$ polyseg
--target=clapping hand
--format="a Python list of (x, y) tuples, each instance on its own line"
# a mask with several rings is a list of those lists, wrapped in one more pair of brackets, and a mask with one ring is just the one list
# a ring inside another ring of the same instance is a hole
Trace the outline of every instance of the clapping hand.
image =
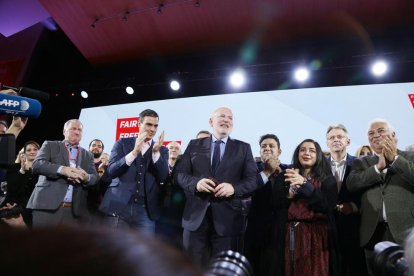
[(280, 166), (280, 161), (279, 159), (274, 157), (275, 156), (266, 156), (264, 160), (263, 159), (264, 167), (264, 174), (268, 177), (273, 174), (275, 173), (279, 173), (281, 171)]
[(165, 135), (164, 131), (162, 131), (157, 142), (154, 144), (153, 149), (153, 153), (155, 153), (159, 152), (162, 145), (163, 145), (164, 139), (164, 135)]

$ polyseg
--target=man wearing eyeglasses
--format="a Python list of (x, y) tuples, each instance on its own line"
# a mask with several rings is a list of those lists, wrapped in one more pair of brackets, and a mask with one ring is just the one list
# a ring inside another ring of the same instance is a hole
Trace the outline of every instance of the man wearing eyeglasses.
[(335, 218), (337, 228), (339, 247), (342, 258), (342, 268), (345, 275), (366, 275), (366, 268), (363, 251), (359, 248), (359, 231), (360, 217), (359, 213), (360, 199), (361, 194), (358, 192), (350, 192), (345, 184), (347, 178), (350, 172), (355, 157), (347, 153), (347, 148), (350, 144), (351, 140), (348, 136), (348, 132), (345, 126), (341, 124), (329, 126), (326, 133), (327, 143), (329, 149), (330, 155), (328, 159), (331, 165), (331, 170), (337, 181), (338, 193), (337, 204)]
[[(375, 244), (382, 241), (389, 241), (401, 244), (408, 233), (408, 230), (414, 226), (414, 152), (403, 151), (397, 150), (396, 132), (388, 121), (381, 119), (375, 119), (369, 124), (368, 133), (368, 139), (371, 146), (374, 151), (374, 155), (368, 156), (355, 160), (346, 184), (351, 191), (362, 191), (361, 206), (361, 210), (360, 245), (364, 247), (365, 251), (365, 256), (367, 260), (372, 258)], [(368, 269), (373, 272), (368, 261)]]

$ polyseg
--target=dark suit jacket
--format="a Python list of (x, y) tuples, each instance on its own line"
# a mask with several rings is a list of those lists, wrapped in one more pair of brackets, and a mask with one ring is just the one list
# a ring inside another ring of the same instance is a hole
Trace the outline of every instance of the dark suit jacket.
[[(351, 171), (352, 166), (353, 162), (356, 158), (357, 157), (347, 154), (346, 161), (346, 166), (342, 184), (340, 189), (338, 193), (338, 204), (349, 202), (351, 202), (355, 203), (359, 210), (360, 204), (361, 192), (350, 192), (346, 184), (346, 181)], [(328, 159), (329, 163), (331, 160), (329, 157)]]
[[(39, 174), (39, 178), (28, 203), (27, 208), (43, 210), (54, 210), (58, 209), (64, 199), (67, 190), (68, 186), (73, 184), (67, 181), (66, 177), (57, 173), (59, 166), (70, 166), (68, 152), (63, 141), (45, 141), (38, 153), (32, 167), (34, 174)], [(72, 197), (73, 205), (72, 209), (75, 216), (81, 216), (88, 212), (86, 202), (87, 192), (87, 188), (95, 184), (98, 178), (98, 174), (95, 168), (92, 154), (79, 146), (80, 152), (77, 161), (77, 165), (88, 173), (90, 177), (89, 181), (73, 186), (73, 195)]]
[(186, 203), (183, 216), (183, 227), (190, 231), (195, 231), (200, 225), (206, 213), (208, 206), (211, 205), (212, 212), (215, 230), (220, 235), (235, 235), (239, 234), (243, 227), (242, 206), (242, 196), (250, 193), (256, 189), (257, 185), (257, 168), (251, 150), (250, 145), (238, 140), (228, 139), (222, 159), (214, 177), (221, 183), (225, 182), (233, 184), (235, 192), (232, 197), (224, 199), (216, 199), (210, 194), (196, 192), (196, 186), (198, 181), (203, 178), (213, 177), (211, 166), (211, 137), (206, 138), (191, 140), (181, 160), (176, 166), (176, 173), (175, 175), (178, 185), (182, 187), (186, 196)]
[(360, 230), (361, 246), (366, 245), (372, 236), (379, 221), (382, 220), (382, 208), (383, 202), (385, 203), (386, 215), (388, 224), (393, 237), (398, 243), (402, 243), (408, 233), (409, 229), (414, 226), (414, 152), (402, 151), (398, 151), (398, 157), (388, 169), (387, 173), (384, 178), (376, 172), (374, 167), (378, 161), (379, 156), (367, 156), (360, 159), (355, 159), (353, 163), (352, 170), (347, 180), (346, 184), (351, 192), (358, 191), (362, 191), (361, 206), (361, 225)]
[(107, 170), (109, 175), (112, 179), (111, 183), (108, 187), (99, 209), (106, 214), (120, 213), (127, 206), (137, 189), (137, 185), (138, 181), (143, 181), (143, 191), (138, 192), (140, 196), (144, 197), (149, 217), (154, 220), (158, 218), (160, 214), (161, 202), (160, 183), (164, 182), (168, 175), (168, 150), (165, 146), (160, 148), (160, 157), (155, 164), (152, 159), (152, 150), (154, 141), (143, 157), (140, 153), (129, 167), (126, 163), (125, 156), (131, 152), (135, 145), (136, 138), (124, 138), (117, 141), (112, 148), (109, 163)]

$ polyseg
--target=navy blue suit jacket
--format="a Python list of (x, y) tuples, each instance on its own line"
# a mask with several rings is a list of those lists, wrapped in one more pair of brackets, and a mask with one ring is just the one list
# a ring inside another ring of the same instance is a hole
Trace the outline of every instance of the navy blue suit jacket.
[(140, 153), (129, 167), (126, 163), (125, 156), (132, 151), (135, 145), (136, 138), (124, 138), (117, 141), (113, 146), (107, 171), (112, 180), (106, 192), (100, 207), (101, 211), (107, 214), (116, 214), (121, 212), (126, 207), (137, 190), (139, 181), (143, 181), (143, 190), (139, 192), (139, 196), (145, 198), (145, 202), (147, 209), (150, 218), (154, 220), (159, 218), (162, 198), (160, 190), (160, 183), (164, 182), (168, 175), (168, 149), (163, 146), (160, 150), (160, 157), (155, 164), (152, 159), (152, 150), (154, 141), (143, 157)]
[[(220, 235), (234, 235), (239, 234), (243, 226), (242, 205), (241, 197), (252, 192), (257, 188), (257, 170), (250, 146), (250, 145), (241, 141), (229, 138), (226, 144), (225, 151), (215, 175), (212, 174), (211, 165), (211, 137), (206, 138), (191, 140), (184, 153), (181, 160), (176, 166), (176, 170), (175, 179), (178, 185), (182, 187), (186, 196), (186, 203), (183, 215), (183, 227), (190, 231), (194, 231), (198, 229), (206, 213), (208, 206), (211, 206), (214, 225), (216, 232)], [(221, 183), (226, 182), (232, 184), (235, 191), (234, 195), (229, 198), (217, 199), (212, 194), (196, 192), (196, 187), (198, 180), (209, 177), (213, 177)]]

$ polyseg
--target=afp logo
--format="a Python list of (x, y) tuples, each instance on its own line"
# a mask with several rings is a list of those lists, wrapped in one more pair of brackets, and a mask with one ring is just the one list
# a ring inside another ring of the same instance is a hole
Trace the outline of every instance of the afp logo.
[(20, 109), (21, 111), (25, 111), (29, 109), (30, 105), (28, 101), (24, 100), (19, 101), (15, 100), (7, 99), (2, 99), (4, 100), (0, 101), (0, 106), (8, 107), (12, 107), (15, 109)]

